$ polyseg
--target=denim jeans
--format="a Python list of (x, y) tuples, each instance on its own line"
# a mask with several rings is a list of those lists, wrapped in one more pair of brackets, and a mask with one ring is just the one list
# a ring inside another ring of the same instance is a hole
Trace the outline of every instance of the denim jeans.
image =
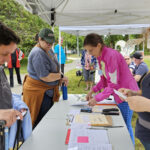
[(150, 142), (145, 141), (141, 140), (140, 140), (143, 145), (145, 149), (146, 150), (150, 150)]
[(118, 106), (122, 114), (124, 120), (128, 129), (131, 139), (134, 145), (135, 143), (134, 136), (132, 127), (131, 123), (133, 112), (129, 107), (127, 102), (123, 102), (119, 104), (118, 105)]

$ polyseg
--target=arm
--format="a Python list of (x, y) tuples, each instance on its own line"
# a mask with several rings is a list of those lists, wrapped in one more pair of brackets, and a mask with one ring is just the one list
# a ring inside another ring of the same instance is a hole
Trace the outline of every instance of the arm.
[(131, 96), (133, 97), (129, 97), (128, 96), (127, 101), (131, 109), (137, 112), (150, 112), (150, 99), (148, 99), (142, 96)]
[(96, 93), (97, 92), (106, 87), (107, 86), (106, 81), (106, 79), (103, 74), (100, 78), (100, 80), (92, 89), (92, 91)]
[(147, 72), (145, 68), (146, 67), (144, 67), (141, 65), (139, 65), (138, 69), (137, 69), (135, 74), (134, 77), (137, 82), (140, 81), (141, 77)]
[(46, 59), (42, 59), (44, 58), (40, 55), (42, 54), (36, 54), (33, 58), (32, 62), (34, 62), (33, 65), (35, 71), (37, 76), (42, 80), (46, 82), (51, 82), (56, 81), (61, 79), (61, 74), (59, 73), (51, 73), (50, 71), (51, 69), (49, 65), (48, 67), (48, 63)]
[(128, 97), (135, 96), (141, 96), (142, 94), (141, 90), (137, 91), (132, 91), (134, 90), (124, 88), (120, 88), (118, 91), (122, 93), (124, 95)]
[(81, 59), (81, 65), (84, 66), (85, 64), (85, 53), (83, 49)]
[(49, 73), (48, 76), (44, 77), (41, 77), (40, 79), (46, 82), (52, 82), (58, 80), (62, 79), (61, 78), (61, 74), (59, 73)]
[(135, 75), (134, 78), (136, 81), (136, 82), (140, 81), (141, 77), (141, 75)]

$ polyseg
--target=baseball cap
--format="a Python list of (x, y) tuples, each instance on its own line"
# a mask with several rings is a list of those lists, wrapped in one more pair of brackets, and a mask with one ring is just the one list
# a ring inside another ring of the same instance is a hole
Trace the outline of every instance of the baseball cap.
[(46, 42), (50, 43), (54, 43), (55, 41), (55, 39), (53, 31), (52, 32), (49, 28), (46, 28), (42, 29), (39, 33), (39, 37), (43, 38)]
[(132, 55), (133, 57), (134, 58), (139, 59), (143, 59), (143, 57), (141, 53), (140, 52), (136, 52)]

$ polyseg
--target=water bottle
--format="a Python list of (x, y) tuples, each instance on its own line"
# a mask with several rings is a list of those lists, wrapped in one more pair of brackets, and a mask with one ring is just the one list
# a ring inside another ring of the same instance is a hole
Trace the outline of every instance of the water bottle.
[(67, 100), (68, 98), (67, 90), (67, 86), (64, 85), (64, 83), (62, 83), (62, 88), (63, 100)]

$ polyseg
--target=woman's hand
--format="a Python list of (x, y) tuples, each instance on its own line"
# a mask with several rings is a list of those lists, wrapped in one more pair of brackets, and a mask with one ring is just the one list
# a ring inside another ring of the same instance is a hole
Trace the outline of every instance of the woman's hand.
[(96, 99), (94, 98), (93, 98), (89, 100), (88, 105), (91, 106), (95, 106), (97, 103)]
[(67, 77), (64, 76), (60, 81), (60, 85), (62, 85), (63, 82), (65, 86), (68, 86), (68, 82), (69, 82)]
[(91, 88), (90, 92), (86, 95), (86, 99), (88, 102), (91, 98), (92, 100), (92, 94), (93, 92)]

